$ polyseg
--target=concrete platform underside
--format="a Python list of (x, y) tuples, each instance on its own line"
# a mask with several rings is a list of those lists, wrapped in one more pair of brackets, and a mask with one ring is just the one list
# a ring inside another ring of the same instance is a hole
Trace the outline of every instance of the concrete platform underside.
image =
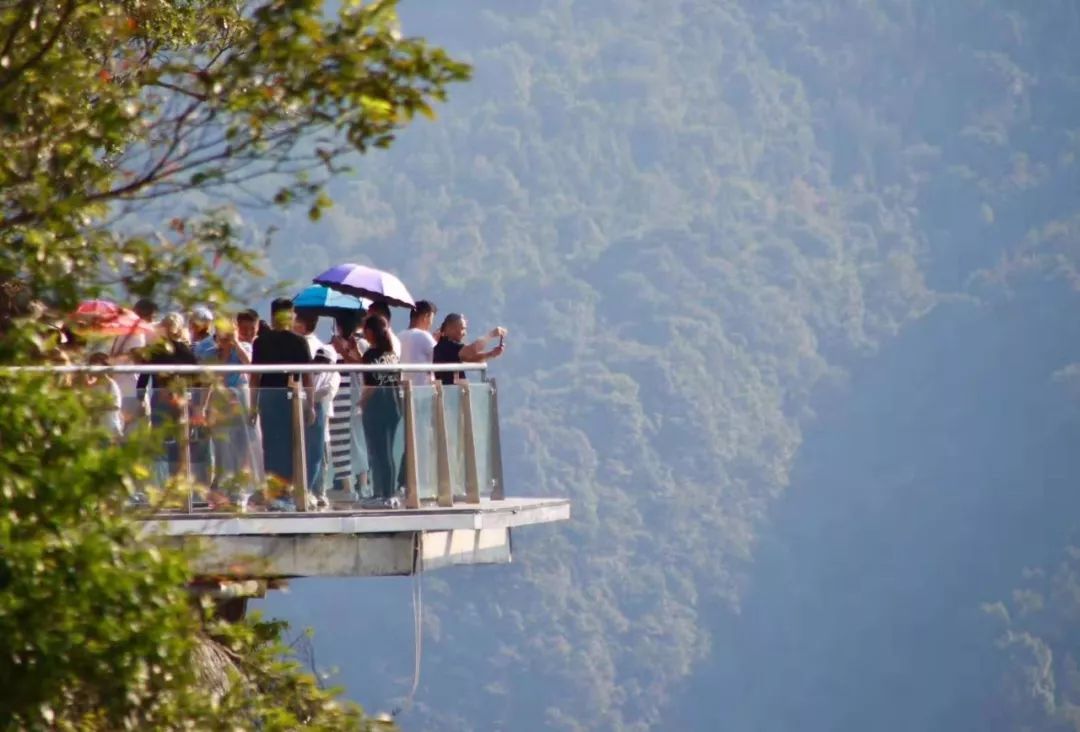
[(454, 565), (508, 563), (511, 559), (511, 530), (517, 527), (568, 520), (571, 511), (568, 499), (510, 498), (498, 501), (483, 501), (479, 504), (457, 504), (452, 507), (427, 506), (412, 510), (340, 511), (297, 514), (267, 513), (225, 514), (162, 514), (146, 519), (146, 531), (186, 546), (198, 546), (194, 569), (201, 575), (227, 578), (350, 577), (408, 575)]

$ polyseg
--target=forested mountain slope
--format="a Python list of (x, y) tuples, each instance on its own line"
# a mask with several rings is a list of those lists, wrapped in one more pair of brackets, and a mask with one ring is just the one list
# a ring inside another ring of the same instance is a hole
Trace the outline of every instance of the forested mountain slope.
[[(1080, 324), (1069, 312), (1077, 306), (1076, 293), (1062, 283), (1025, 288), (1006, 304), (946, 303), (854, 371), (849, 391), (824, 405), (796, 460), (790, 493), (773, 513), (755, 555), (754, 573), (740, 612), (714, 622), (717, 649), (670, 709), (681, 729), (927, 731), (1048, 729), (1051, 716), (1037, 715), (1054, 672), (1040, 667), (1047, 654), (1020, 634), (1027, 629), (1043, 635), (1065, 682), (1076, 635), (1075, 604), (1066, 587), (1044, 592), (1041, 568), (1060, 565), (1068, 540), (1077, 540), (1080, 404), (1071, 402), (1052, 372), (1078, 348)], [(1012, 608), (1012, 628), (999, 608), (986, 612), (999, 599)], [(1014, 588), (1032, 586), (1043, 594), (1013, 592)], [(1008, 647), (997, 646), (1013, 630)]]
[[(406, 723), (415, 729), (642, 729), (659, 726), (679, 685), (704, 658), (737, 650), (724, 636), (752, 578), (755, 541), (781, 494), (820, 399), (847, 399), (846, 371), (877, 356), (879, 346), (957, 296), (1009, 305), (1008, 288), (1075, 279), (1080, 89), (1080, 15), (1072, 3), (725, 1), (660, 2), (565, 0), (546, 2), (441, 2), (403, 7), (405, 31), (429, 36), (476, 64), (476, 81), (456, 94), (437, 123), (410, 130), (390, 154), (367, 158), (358, 178), (335, 191), (339, 203), (319, 225), (283, 220), (274, 259), (279, 274), (291, 275), (342, 260), (369, 260), (400, 272), (415, 292), (469, 315), (476, 331), (498, 322), (511, 328), (510, 350), (494, 369), (503, 384), (508, 481), (512, 492), (573, 498), (572, 524), (515, 535), (515, 566), (432, 576), (422, 706)], [(323, 632), (320, 662), (342, 666), (341, 682), (371, 707), (405, 686), (383, 677), (405, 670), (412, 643), (389, 627), (407, 613), (404, 585), (305, 583), (294, 596), (270, 603)], [(710, 709), (718, 700), (705, 693), (690, 702)]]

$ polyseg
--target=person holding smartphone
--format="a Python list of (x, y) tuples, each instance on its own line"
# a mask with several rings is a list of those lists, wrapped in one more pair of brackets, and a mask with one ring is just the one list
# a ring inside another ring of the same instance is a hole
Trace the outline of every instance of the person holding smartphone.
[[(464, 315), (457, 313), (450, 313), (443, 321), (440, 331), (440, 337), (433, 350), (433, 363), (473, 363), (484, 362), (501, 356), (505, 350), (505, 338), (508, 332), (505, 328), (497, 326), (485, 335), (470, 343), (466, 343), (468, 322)], [(437, 372), (436, 377), (445, 385), (452, 385), (459, 380), (466, 380), (465, 372)], [(499, 342), (489, 350), (488, 345), (497, 338)]]

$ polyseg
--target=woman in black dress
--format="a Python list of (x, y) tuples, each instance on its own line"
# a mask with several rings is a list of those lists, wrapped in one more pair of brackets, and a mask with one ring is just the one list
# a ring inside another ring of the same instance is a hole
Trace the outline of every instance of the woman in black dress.
[[(364, 434), (367, 447), (374, 497), (391, 507), (395, 504), (394, 494), (398, 481), (399, 460), (394, 454), (401, 417), (399, 398), (401, 375), (399, 371), (364, 372), (364, 385), (360, 397)], [(398, 364), (398, 356), (394, 353), (388, 321), (380, 315), (370, 315), (365, 319), (363, 327), (364, 337), (371, 345), (363, 355), (362, 362), (366, 364), (385, 365)]]

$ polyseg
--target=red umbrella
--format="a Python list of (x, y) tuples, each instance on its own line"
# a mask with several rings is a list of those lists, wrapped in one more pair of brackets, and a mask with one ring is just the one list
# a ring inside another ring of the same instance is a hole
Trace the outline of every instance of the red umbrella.
[(82, 302), (77, 308), (73, 315), (78, 319), (85, 320), (105, 319), (115, 317), (120, 314), (121, 309), (117, 304), (106, 300), (95, 299)]
[(140, 333), (149, 335), (154, 333), (154, 325), (140, 318), (137, 314), (130, 310), (122, 309), (110, 317), (101, 317), (93, 319), (89, 322), (85, 322), (76, 327), (77, 332), (85, 337), (95, 337), (134, 335)]

